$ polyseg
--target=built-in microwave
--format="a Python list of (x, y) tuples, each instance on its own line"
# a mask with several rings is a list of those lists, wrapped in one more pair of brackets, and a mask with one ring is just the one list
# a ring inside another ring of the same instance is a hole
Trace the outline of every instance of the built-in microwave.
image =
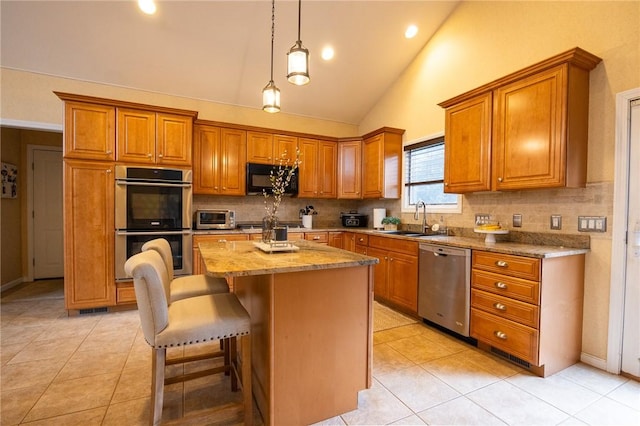
[(235, 213), (233, 210), (221, 209), (198, 209), (195, 214), (194, 225), (195, 229), (235, 229), (236, 225), (235, 218)]
[[(246, 191), (247, 195), (252, 195), (263, 194), (263, 192), (272, 193), (271, 173), (277, 174), (279, 168), (283, 168), (287, 174), (290, 169), (290, 166), (285, 166), (251, 163), (247, 163), (246, 186)], [(289, 184), (285, 189), (285, 194), (283, 195), (293, 196), (298, 194), (298, 173), (299, 169), (296, 169), (293, 174)]]

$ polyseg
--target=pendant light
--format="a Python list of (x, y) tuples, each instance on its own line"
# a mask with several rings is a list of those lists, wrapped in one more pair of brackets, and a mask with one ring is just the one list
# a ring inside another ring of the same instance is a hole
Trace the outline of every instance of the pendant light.
[(280, 90), (275, 85), (273, 79), (273, 61), (274, 41), (275, 19), (275, 0), (272, 0), (272, 11), (271, 44), (271, 68), (270, 81), (264, 88), (262, 92), (263, 102), (263, 110), (270, 113), (275, 113), (280, 111)]
[(298, 29), (298, 39), (287, 54), (288, 72), (287, 77), (288, 81), (296, 85), (302, 85), (306, 84), (310, 81), (309, 70), (309, 51), (305, 48), (302, 45), (300, 34), (301, 20), (301, 0), (299, 0)]

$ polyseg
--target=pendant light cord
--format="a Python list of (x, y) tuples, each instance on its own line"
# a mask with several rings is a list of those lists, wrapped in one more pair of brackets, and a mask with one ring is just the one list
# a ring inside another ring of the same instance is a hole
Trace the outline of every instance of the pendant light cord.
[(299, 7), (298, 26), (298, 43), (302, 44), (301, 43), (301, 4), (301, 0), (299, 0)]
[(275, 0), (272, 0), (272, 17), (271, 38), (271, 68), (270, 81), (273, 82), (273, 64), (274, 42), (275, 20)]

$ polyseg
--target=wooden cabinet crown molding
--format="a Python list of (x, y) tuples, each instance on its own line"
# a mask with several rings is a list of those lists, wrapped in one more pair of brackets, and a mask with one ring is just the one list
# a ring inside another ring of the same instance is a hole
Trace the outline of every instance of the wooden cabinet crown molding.
[(446, 108), (475, 97), (483, 93), (489, 92), (501, 87), (562, 64), (569, 64), (585, 70), (589, 71), (596, 67), (602, 60), (602, 59), (578, 47), (569, 50), (505, 76), (474, 89), (437, 104), (442, 107)]

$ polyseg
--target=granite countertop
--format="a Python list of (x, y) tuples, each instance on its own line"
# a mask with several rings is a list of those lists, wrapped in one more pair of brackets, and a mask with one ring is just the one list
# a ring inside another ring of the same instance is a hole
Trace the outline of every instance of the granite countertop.
[(208, 274), (217, 277), (227, 277), (295, 272), (372, 265), (379, 262), (377, 258), (367, 256), (304, 240), (299, 240), (294, 243), (298, 250), (293, 251), (268, 253), (257, 248), (253, 241), (208, 242), (198, 244)]

